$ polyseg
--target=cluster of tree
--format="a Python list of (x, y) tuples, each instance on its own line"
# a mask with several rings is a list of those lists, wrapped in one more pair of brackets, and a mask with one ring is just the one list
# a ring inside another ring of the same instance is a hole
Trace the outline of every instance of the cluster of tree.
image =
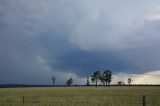
[(68, 86), (71, 86), (73, 82), (73, 78), (71, 76), (66, 82), (67, 87)]
[[(72, 75), (66, 82), (67, 87), (68, 86), (71, 86), (73, 82), (73, 80)], [(52, 82), (53, 86), (55, 86), (56, 76), (54, 74), (52, 77)]]
[[(102, 73), (99, 71), (94, 72), (92, 76), (91, 75), (91, 79), (92, 83), (95, 83), (97, 88), (98, 84), (98, 82), (104, 85), (109, 86), (112, 80), (112, 72), (110, 70), (106, 70)], [(66, 81), (66, 85), (69, 86), (71, 86), (73, 84), (73, 80), (72, 76)], [(127, 81), (130, 86), (133, 81), (132, 78), (128, 78)], [(53, 87), (55, 85), (55, 81), (56, 79), (55, 75), (53, 76), (52, 77)], [(124, 85), (126, 84), (122, 81), (118, 81), (117, 84), (120, 85)], [(90, 85), (89, 78), (88, 76), (86, 85)]]
[(124, 85), (126, 84), (122, 81), (118, 81), (117, 84), (120, 85)]
[[(130, 86), (133, 81), (133, 79), (132, 78), (128, 78), (127, 81)], [(117, 84), (120, 85), (124, 85), (126, 84), (122, 81), (118, 81)]]
[(111, 82), (112, 78), (112, 72), (110, 70), (106, 70), (102, 73), (99, 71), (94, 72), (92, 76), (91, 77), (92, 82), (95, 82), (96, 84), (96, 88), (98, 85), (99, 80), (103, 85), (109, 86)]

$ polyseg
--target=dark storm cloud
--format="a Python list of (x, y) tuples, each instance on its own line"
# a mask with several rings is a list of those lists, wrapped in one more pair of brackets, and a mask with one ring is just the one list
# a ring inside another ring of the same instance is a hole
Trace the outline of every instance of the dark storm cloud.
[[(72, 49), (69, 54), (65, 56), (59, 57), (57, 62), (52, 64), (52, 61), (49, 62), (49, 65), (55, 69), (59, 70), (70, 71), (70, 70), (74, 71), (79, 74), (84, 76), (89, 75), (94, 71), (97, 70), (105, 71), (103, 70), (107, 69), (116, 70), (113, 72), (118, 72), (123, 70), (127, 68), (127, 63), (124, 62), (126, 61), (121, 60), (117, 58), (116, 58), (115, 54), (104, 52), (105, 53), (97, 52), (87, 52), (79, 50), (73, 49)], [(52, 57), (54, 62), (54, 60), (56, 58)]]
[[(149, 17), (153, 13), (146, 13), (150, 9), (150, 7), (157, 6), (158, 8), (158, 1), (151, 2), (140, 2), (137, 10), (134, 8), (137, 3), (133, 2), (129, 3), (126, 1), (117, 7), (117, 1), (109, 1), (101, 0), (103, 1), (92, 0), (87, 1), (79, 0), (75, 1), (69, 0), (62, 0), (58, 1), (48, 0), (40, 0), (36, 1), (28, 0), (2, 0), (0, 3), (0, 73), (0, 83), (35, 83), (50, 84), (50, 73), (60, 73), (56, 76), (61, 76), (61, 73), (66, 73), (66, 79), (70, 75), (67, 73), (73, 73), (79, 76), (85, 77), (97, 70), (102, 70), (109, 69), (116, 73), (124, 72), (129, 73), (140, 73), (160, 69), (159, 54), (160, 53), (159, 44), (160, 39), (159, 34), (159, 30), (160, 22), (158, 18), (158, 13), (156, 12), (153, 17)], [(62, 83), (61, 79), (58, 83)]]

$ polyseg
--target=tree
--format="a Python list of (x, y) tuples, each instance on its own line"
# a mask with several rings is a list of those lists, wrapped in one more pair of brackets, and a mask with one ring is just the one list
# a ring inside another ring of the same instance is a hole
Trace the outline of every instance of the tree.
[(127, 80), (129, 85), (131, 85), (132, 81), (133, 82), (132, 78), (128, 78), (128, 80)]
[(96, 73), (95, 71), (92, 77), (91, 75), (91, 78), (92, 82), (96, 82), (96, 86), (97, 88), (97, 83), (100, 78), (100, 71), (96, 71)]
[(55, 85), (56, 78), (54, 74), (52, 77), (52, 82), (54, 87)]
[(67, 87), (68, 86), (71, 86), (73, 82), (73, 80), (71, 76), (66, 82)]
[(89, 78), (88, 76), (86, 85), (89, 86), (90, 85)]
[(105, 85), (105, 79), (103, 74), (100, 74), (99, 80), (100, 80), (103, 85)]
[(103, 78), (107, 87), (107, 84), (109, 86), (111, 82), (112, 78), (112, 72), (109, 70), (107, 70), (103, 72)]
[(119, 81), (117, 82), (119, 86), (124, 85), (126, 84), (122, 81)]

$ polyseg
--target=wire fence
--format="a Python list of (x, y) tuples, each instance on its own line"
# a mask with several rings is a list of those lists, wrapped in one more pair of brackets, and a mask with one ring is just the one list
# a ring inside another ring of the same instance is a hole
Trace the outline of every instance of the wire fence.
[(160, 95), (103, 95), (85, 96), (81, 95), (83, 96), (37, 96), (39, 95), (33, 96), (28, 95), (22, 96), (11, 96), (7, 95), (5, 96), (0, 96), (0, 106), (160, 106)]

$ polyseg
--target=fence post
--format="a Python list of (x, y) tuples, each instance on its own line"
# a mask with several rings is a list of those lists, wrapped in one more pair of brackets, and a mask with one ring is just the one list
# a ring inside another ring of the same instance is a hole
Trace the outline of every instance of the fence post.
[(23, 97), (23, 106), (24, 104), (24, 95)]
[(143, 106), (146, 106), (146, 97), (147, 96), (143, 95)]

